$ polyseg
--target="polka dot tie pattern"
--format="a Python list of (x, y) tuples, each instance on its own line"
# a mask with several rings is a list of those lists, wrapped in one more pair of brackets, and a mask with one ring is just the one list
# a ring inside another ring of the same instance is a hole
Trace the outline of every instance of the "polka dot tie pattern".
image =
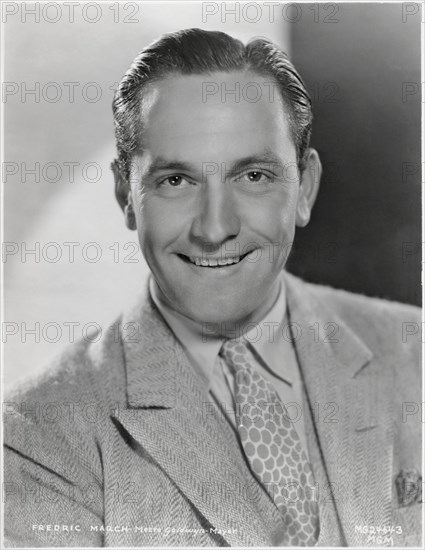
[(243, 340), (226, 340), (222, 346), (220, 354), (234, 373), (237, 424), (241, 442), (245, 453), (254, 474), (263, 485), (281, 513), (286, 527), (285, 546), (314, 546), (317, 541), (319, 528), (318, 513), (318, 505), (315, 497), (313, 474), (297, 433), (288, 417), (286, 409), (270, 383), (253, 369), (249, 350)]

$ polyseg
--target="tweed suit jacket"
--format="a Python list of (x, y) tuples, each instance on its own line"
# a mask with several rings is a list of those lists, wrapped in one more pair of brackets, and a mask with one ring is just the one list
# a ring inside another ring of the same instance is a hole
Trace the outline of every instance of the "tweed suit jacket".
[[(142, 298), (95, 342), (73, 343), (39, 379), (27, 383), (8, 395), (4, 404), (4, 460), (5, 540), (7, 547), (32, 546), (280, 546), (285, 524), (265, 491), (252, 477), (232, 428), (210, 401), (203, 376), (190, 365), (180, 345), (156, 309), (146, 290)], [(290, 327), (329, 484), (319, 488), (321, 534), (317, 546), (332, 546), (342, 539), (349, 546), (420, 546), (422, 533), (420, 496), (401, 503), (395, 480), (400, 472), (419, 472), (421, 467), (421, 380), (420, 337), (413, 328), (420, 324), (418, 308), (309, 284), (284, 272)], [(327, 504), (330, 493), (339, 519), (330, 524)]]

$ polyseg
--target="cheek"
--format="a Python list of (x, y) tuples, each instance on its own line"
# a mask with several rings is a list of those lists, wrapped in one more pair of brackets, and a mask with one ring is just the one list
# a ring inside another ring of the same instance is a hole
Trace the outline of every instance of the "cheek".
[(256, 203), (255, 207), (251, 207), (245, 218), (251, 228), (256, 234), (260, 235), (267, 241), (283, 244), (287, 244), (288, 240), (291, 240), (295, 231), (296, 205), (296, 197), (286, 194), (283, 196), (276, 196), (271, 200)]
[(174, 242), (182, 235), (185, 224), (177, 209), (170, 201), (159, 200), (155, 197), (149, 197), (145, 195), (139, 203), (137, 215), (137, 225), (140, 244), (144, 251), (150, 251), (154, 253), (170, 244)]

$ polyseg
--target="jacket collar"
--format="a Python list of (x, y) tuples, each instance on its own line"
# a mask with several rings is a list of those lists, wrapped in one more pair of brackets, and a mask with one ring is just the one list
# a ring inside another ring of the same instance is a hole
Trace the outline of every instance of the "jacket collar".
[[(357, 334), (322, 300), (318, 298), (305, 282), (289, 273), (285, 273), (284, 277), (287, 289), (287, 299), (290, 321), (293, 325), (293, 333), (295, 346), (302, 355), (301, 347), (307, 345), (310, 351), (317, 351), (316, 343), (326, 355), (333, 358), (343, 369), (343, 375), (349, 377), (355, 376), (363, 367), (367, 366), (373, 356), (372, 352)], [(328, 290), (338, 292), (333, 289)]]
[[(127, 375), (127, 389), (128, 403), (130, 407), (172, 407), (186, 402), (187, 398), (205, 398), (205, 385), (209, 384), (202, 371), (195, 368), (193, 381), (187, 379), (188, 373), (183, 381), (178, 375), (178, 365), (184, 352), (152, 300), (147, 283), (142, 295), (135, 306), (124, 315), (122, 325), (122, 335)], [(348, 378), (353, 377), (369, 363), (373, 355), (371, 351), (353, 331), (331, 310), (310, 291), (304, 282), (288, 273), (283, 274), (286, 289), (288, 309), (295, 347), (299, 357), (312, 357), (319, 352), (332, 359), (331, 363), (341, 365), (341, 376)]]
[(207, 380), (201, 371), (182, 369), (182, 364), (187, 364), (184, 351), (154, 304), (146, 284), (144, 291), (136, 306), (124, 314), (122, 322), (122, 339), (127, 376), (127, 391), (128, 405), (132, 408), (160, 407), (169, 408), (184, 406), (190, 400), (199, 404), (205, 401), (205, 387)]

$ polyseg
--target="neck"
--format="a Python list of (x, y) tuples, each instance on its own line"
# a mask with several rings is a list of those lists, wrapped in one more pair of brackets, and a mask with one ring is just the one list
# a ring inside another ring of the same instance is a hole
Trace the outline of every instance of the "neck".
[(156, 297), (165, 307), (172, 310), (175, 315), (184, 317), (190, 324), (195, 332), (202, 334), (203, 338), (214, 339), (221, 338), (232, 339), (239, 338), (252, 329), (256, 325), (260, 324), (274, 306), (281, 292), (281, 279), (278, 278), (269, 292), (265, 300), (252, 312), (243, 318), (236, 321), (231, 320), (220, 323), (213, 323), (209, 324), (209, 329), (205, 335), (205, 324), (195, 320), (187, 316), (183, 313), (175, 309), (169, 302), (153, 278), (153, 284)]

